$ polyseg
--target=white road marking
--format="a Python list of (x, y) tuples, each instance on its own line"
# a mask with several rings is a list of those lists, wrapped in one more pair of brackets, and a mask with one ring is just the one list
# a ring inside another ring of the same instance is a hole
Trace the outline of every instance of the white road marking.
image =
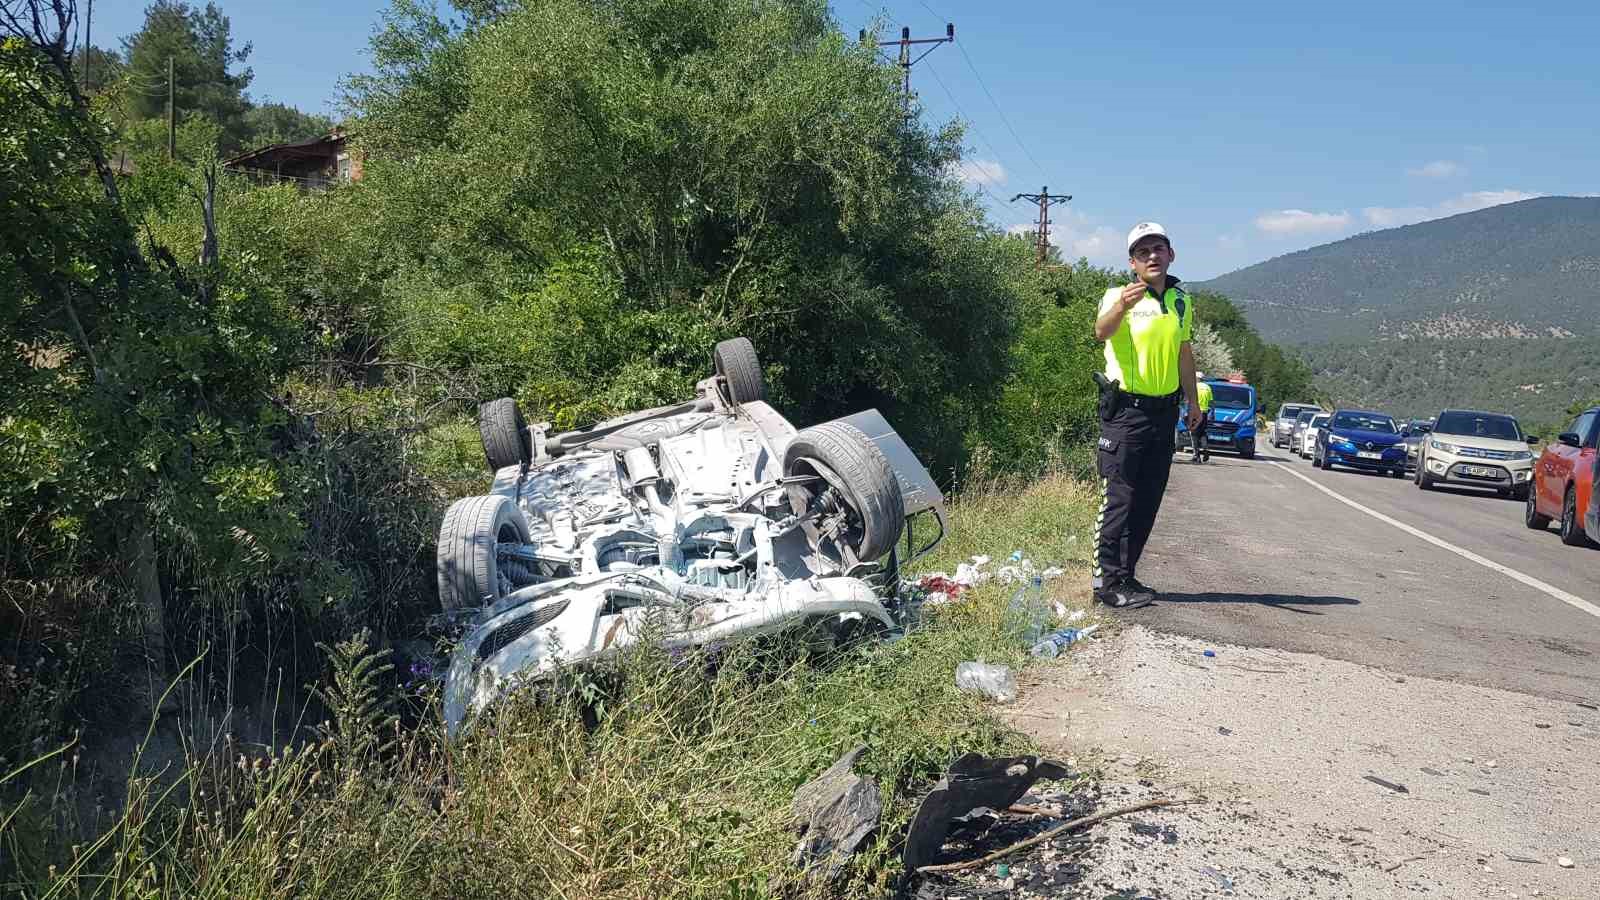
[(1513, 579), (1593, 616), (1600, 617), (1600, 607), (1543, 581), (1434, 536), (1355, 501), (1274, 460), (1269, 460), (1279, 469), (1301, 480), (1342, 503), (1418, 538)]

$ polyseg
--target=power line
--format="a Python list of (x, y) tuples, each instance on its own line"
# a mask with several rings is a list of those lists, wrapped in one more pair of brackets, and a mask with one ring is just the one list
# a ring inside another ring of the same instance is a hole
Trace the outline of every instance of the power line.
[[(963, 46), (958, 44), (957, 47), (979, 84), (1001, 118), (1003, 123), (1024, 153), (1035, 166), (1041, 176), (1045, 174), (1043, 168), (1022, 140), (1012, 125), (994, 96), (987, 86), (970, 57), (965, 50)], [(918, 4), (925, 10), (936, 17), (942, 18), (928, 3), (918, 0)], [(859, 0), (865, 4), (866, 0)]]
[[(944, 91), (961, 118), (971, 124), (973, 132), (983, 143), (993, 156), (997, 164), (1005, 169), (1005, 163), (1001, 156), (992, 143), (978, 126), (975, 120), (965, 113), (959, 102), (938, 74), (936, 69), (930, 64), (928, 70), (935, 80)], [(1007, 203), (992, 193), (981, 180), (973, 182), (1003, 210), (1007, 207)]]
[(1040, 175), (1044, 175), (1044, 170), (1037, 160), (1019, 136), (993, 95), (987, 87), (978, 71), (963, 47), (957, 46), (983, 91), (987, 95), (1003, 123), (1026, 155), (1035, 166)]

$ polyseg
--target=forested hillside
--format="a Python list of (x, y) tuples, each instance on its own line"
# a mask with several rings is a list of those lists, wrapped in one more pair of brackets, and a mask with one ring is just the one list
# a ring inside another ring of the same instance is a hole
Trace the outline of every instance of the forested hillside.
[(1433, 416), (1442, 408), (1450, 406), (1509, 412), (1534, 425), (1556, 423), (1573, 402), (1600, 395), (1600, 338), (1574, 338), (1562, 340), (1424, 339), (1400, 341), (1322, 344), (1299, 348), (1332, 402), (1384, 410), (1400, 417)]
[(1600, 197), (1541, 197), (1407, 226), (1367, 233), (1271, 259), (1216, 278), (1202, 286), (1232, 296), (1268, 340), (1318, 344), (1330, 340), (1409, 337), (1436, 338), (1543, 337), (1597, 333), (1593, 312), (1600, 298)]

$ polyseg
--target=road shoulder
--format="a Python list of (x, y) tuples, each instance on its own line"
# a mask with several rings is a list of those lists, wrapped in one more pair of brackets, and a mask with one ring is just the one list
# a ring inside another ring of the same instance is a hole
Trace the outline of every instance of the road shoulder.
[[(1100, 771), (1102, 792), (1135, 802), (1148, 796), (1202, 796), (1206, 804), (1142, 814), (1137, 822), (1112, 822), (1080, 884), (1106, 890), (1140, 889), (1154, 896), (1205, 896), (1230, 888), (1237, 897), (1537, 896), (1578, 898), (1600, 896), (1600, 855), (1592, 825), (1600, 794), (1600, 712), (1574, 703), (1390, 672), (1312, 654), (1217, 645), (1131, 625), (1027, 674), (1022, 697), (1007, 713), (1011, 723), (1054, 753)], [(1175, 827), (1176, 843), (1134, 824)]]

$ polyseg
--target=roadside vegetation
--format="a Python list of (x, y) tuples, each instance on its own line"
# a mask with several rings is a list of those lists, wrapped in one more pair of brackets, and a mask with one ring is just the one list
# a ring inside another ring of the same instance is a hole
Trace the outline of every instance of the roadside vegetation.
[[(6, 806), (0, 838), (8, 869), (0, 888), (32, 896), (357, 897), (498, 897), (512, 883), (524, 895), (553, 897), (864, 896), (888, 891), (900, 873), (897, 842), (927, 785), (961, 752), (1026, 752), (1026, 740), (998, 723), (983, 701), (954, 689), (955, 665), (972, 658), (1022, 667), (1026, 652), (1002, 633), (1002, 613), (1013, 587), (990, 581), (948, 605), (930, 608), (926, 625), (897, 643), (815, 653), (800, 643), (731, 646), (682, 658), (641, 650), (609, 673), (568, 679), (560, 696), (508, 705), (460, 746), (447, 748), (433, 713), (431, 682), (404, 683), (362, 635), (327, 649), (328, 672), (317, 708), (327, 712), (311, 739), (265, 744), (226, 737), (215, 747), (189, 747), (157, 773), (128, 780), (126, 804), (93, 810), (70, 790), (74, 750), (46, 755), (28, 772), (10, 771), (3, 787), (37, 786)], [(1058, 473), (1027, 485), (987, 478), (953, 498), (950, 540), (923, 566), (948, 570), (978, 551), (998, 556), (1017, 549), (1040, 564), (1062, 563), (1082, 573), (1093, 509), (1082, 482)], [(883, 825), (841, 884), (809, 884), (791, 867), (789, 806), (794, 790), (852, 747), (868, 747), (857, 771), (877, 780), (887, 802)]]
[[(217, 161), (251, 135), (252, 114), (290, 138), (322, 127), (251, 103), (225, 15), (157, 2), (125, 54), (69, 51), (74, 21), (20, 16), (0, 44), (0, 331), (0, 775), (0, 880), (65, 893), (432, 893), (465, 897), (505, 883), (514, 865), (555, 895), (629, 894), (662, 872), (686, 872), (678, 895), (704, 894), (719, 878), (758, 887), (779, 868), (779, 798), (855, 741), (870, 743), (869, 769), (901, 801), (957, 749), (999, 749), (1012, 741), (950, 684), (955, 661), (981, 653), (1004, 657), (989, 616), (993, 590), (909, 640), (838, 661), (734, 651), (710, 675), (646, 655), (615, 696), (592, 684), (573, 702), (524, 710), (457, 754), (443, 751), (425, 673), (381, 671), (382, 653), (423, 634), (436, 605), (432, 559), (441, 508), (485, 483), (473, 415), (478, 400), (513, 395), (530, 415), (566, 428), (686, 395), (718, 339), (747, 333), (760, 349), (775, 404), (800, 425), (879, 407), (967, 509), (945, 554), (1027, 550), (1040, 560), (1067, 560), (1092, 508), (1069, 477), (1090, 471), (1096, 301), (1119, 274), (1079, 263), (1038, 270), (1028, 241), (1001, 233), (954, 176), (963, 133), (903, 112), (896, 74), (840, 32), (821, 1), (642, 0), (461, 3), (450, 17), (398, 0), (371, 43), (375, 71), (344, 86), (365, 177), (321, 194), (236, 181)], [(144, 99), (152, 59), (184, 55), (176, 158), (168, 158)], [(1252, 375), (1253, 332), (1217, 321), (1221, 349)], [(155, 709), (165, 710), (131, 781), (106, 768), (128, 768)], [(538, 808), (550, 833), (515, 828)], [(580, 727), (578, 708), (604, 710), (598, 727)]]

